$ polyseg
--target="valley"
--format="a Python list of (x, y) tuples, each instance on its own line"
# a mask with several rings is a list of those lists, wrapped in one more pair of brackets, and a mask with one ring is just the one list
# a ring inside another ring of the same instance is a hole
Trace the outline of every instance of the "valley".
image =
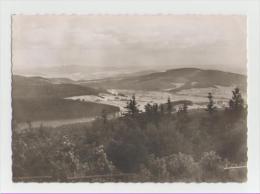
[(207, 96), (209, 92), (213, 94), (214, 105), (218, 108), (223, 108), (228, 106), (228, 102), (232, 95), (232, 90), (239, 85), (243, 97), (246, 101), (246, 77), (241, 75), (217, 71), (202, 70), (193, 68), (182, 68), (184, 69), (169, 70), (164, 72), (150, 73), (122, 78), (115, 78), (87, 81), (82, 80), (74, 81), (67, 78), (26, 77), (18, 75), (13, 75), (13, 86), (12, 90), (13, 102), (13, 119), (19, 129), (28, 128), (28, 124), (32, 127), (38, 127), (42, 126), (56, 127), (68, 124), (87, 122), (91, 122), (102, 115), (102, 111), (106, 111), (111, 118), (117, 117), (124, 114), (126, 105), (133, 95), (135, 95), (139, 111), (144, 112), (144, 108), (147, 103), (154, 104), (165, 104), (170, 97), (176, 112), (179, 106), (188, 101), (188, 109), (205, 109), (208, 102)]
[(172, 102), (176, 102), (185, 100), (193, 102), (189, 107), (189, 109), (193, 109), (204, 108), (208, 102), (207, 96), (210, 91), (214, 97), (215, 107), (222, 108), (228, 105), (228, 102), (231, 96), (231, 91), (235, 88), (231, 86), (229, 87), (216, 86), (216, 88), (200, 88), (184, 90), (174, 93), (163, 91), (151, 91), (135, 90), (113, 89), (108, 90), (108, 93), (101, 93), (98, 95), (87, 95), (68, 97), (66, 99), (78, 100), (88, 102), (92, 102), (110, 105), (119, 107), (121, 112), (124, 112), (127, 101), (134, 95), (135, 95), (137, 101), (139, 106), (138, 108), (142, 111), (144, 111), (144, 106), (148, 103), (152, 104), (156, 103), (158, 104), (162, 104), (166, 103), (168, 98), (170, 98)]

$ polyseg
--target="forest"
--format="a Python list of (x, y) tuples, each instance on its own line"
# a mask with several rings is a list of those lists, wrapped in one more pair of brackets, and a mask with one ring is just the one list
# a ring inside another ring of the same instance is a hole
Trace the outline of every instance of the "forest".
[(232, 96), (226, 108), (217, 108), (214, 104), (214, 96), (209, 92), (208, 97), (208, 105), (203, 109), (189, 109), (189, 104), (185, 103), (178, 106), (174, 104), (174, 100), (169, 98), (165, 104), (147, 104), (144, 111), (138, 110), (138, 102), (133, 95), (126, 105), (127, 111), (120, 117), (112, 119), (108, 117), (109, 110), (103, 109), (99, 117), (93, 123), (81, 123), (61, 126), (56, 128), (40, 126), (36, 128), (30, 127), (22, 131), (16, 131), (13, 123), (13, 139), (12, 143), (13, 155), (13, 182), (24, 182), (244, 182), (247, 178), (247, 168), (235, 168), (247, 165), (247, 107), (238, 87), (231, 92)]
[(97, 95), (101, 92), (106, 94), (106, 90), (95, 89), (85, 86), (84, 87), (76, 84), (66, 83), (56, 83), (57, 79), (49, 79), (41, 77), (28, 77), (17, 75), (13, 75), (12, 80), (13, 87), (12, 88), (12, 98), (13, 120), (14, 125), (20, 122), (30, 123), (34, 121), (56, 120), (63, 119), (69, 119), (85, 117), (93, 117), (100, 114), (104, 108), (108, 113), (114, 113), (119, 111), (118, 107), (109, 105), (96, 103), (92, 102), (84, 102), (77, 100), (74, 101), (66, 98), (71, 96), (78, 95)]
[(62, 119), (68, 119), (86, 117), (94, 117), (97, 115), (101, 114), (104, 109), (108, 113), (114, 113), (119, 111), (119, 108), (115, 106), (97, 103), (91, 102), (85, 102), (78, 100), (63, 99), (61, 98), (48, 97), (46, 98), (14, 98), (12, 103), (13, 107), (13, 113), (16, 123), (21, 122), (28, 122), (45, 120)]

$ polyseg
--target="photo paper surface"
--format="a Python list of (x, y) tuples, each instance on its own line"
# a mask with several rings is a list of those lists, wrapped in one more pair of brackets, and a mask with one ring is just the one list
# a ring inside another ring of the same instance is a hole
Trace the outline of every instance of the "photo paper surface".
[(187, 182), (243, 182), (247, 180), (247, 86), (246, 17), (242, 15), (120, 15), (116, 16), (66, 15), (12, 15), (12, 122), (13, 182), (20, 182)]

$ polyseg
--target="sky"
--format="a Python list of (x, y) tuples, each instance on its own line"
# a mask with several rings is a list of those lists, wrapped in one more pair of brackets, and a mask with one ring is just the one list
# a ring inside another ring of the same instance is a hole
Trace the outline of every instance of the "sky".
[(123, 15), (114, 16), (104, 15), (99, 16), (97, 15), (90, 16), (84, 15), (15, 15), (12, 19), (12, 35), (13, 71), (27, 71), (32, 69), (41, 71), (42, 68), (47, 68), (73, 66), (83, 66), (87, 69), (100, 68), (108, 69), (119, 68), (138, 71), (151, 69), (160, 71), (162, 70), (186, 67), (193, 67), (207, 69), (215, 69), (233, 72), (237, 73), (246, 74), (246, 17), (237, 15), (230, 16), (220, 15), (159, 15), (147, 16), (141, 15), (137, 16)]

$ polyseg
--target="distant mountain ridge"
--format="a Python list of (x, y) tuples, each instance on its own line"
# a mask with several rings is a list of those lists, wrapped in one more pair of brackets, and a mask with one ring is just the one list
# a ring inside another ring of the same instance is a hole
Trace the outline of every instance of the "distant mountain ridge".
[(106, 79), (98, 81), (90, 82), (85, 82), (84, 85), (95, 87), (100, 87), (108, 89), (108, 88), (119, 89), (147, 90), (156, 90), (154, 91), (162, 90), (166, 90), (171, 92), (175, 92), (186, 89), (197, 88), (202, 88), (222, 86), (236, 86), (245, 91), (247, 84), (247, 76), (239, 74), (227, 72), (216, 70), (204, 70), (196, 68), (180, 68), (178, 69), (172, 69), (162, 72), (158, 72), (145, 75), (131, 77), (119, 79)]
[[(196, 88), (204, 88), (221, 86), (230, 87), (238, 87), (245, 92), (247, 87), (247, 76), (240, 74), (233, 73), (216, 70), (205, 70), (197, 68), (179, 68), (177, 69), (171, 69), (161, 72), (143, 71), (139, 73), (134, 73), (122, 76), (117, 76), (109, 78), (75, 81), (68, 78), (47, 78), (39, 76), (28, 77), (17, 75), (13, 75), (13, 86), (18, 89), (23, 87), (32, 92), (37, 92), (37, 88), (34, 89), (29, 87), (38, 87), (37, 84), (42, 87), (52, 83), (62, 91), (62, 87), (66, 88), (72, 91), (67, 94), (83, 95), (93, 94), (97, 95), (100, 91), (104, 92), (108, 89), (128, 89), (137, 90), (160, 91), (176, 92), (187, 89)], [(50, 88), (47, 91), (56, 93), (58, 92)], [(16, 87), (16, 85), (20, 85), (25, 85), (21, 87)]]
[(78, 65), (64, 65), (64, 66), (42, 67), (38, 68), (22, 69), (16, 69), (14, 70), (14, 74), (33, 77), (34, 76), (49, 78), (53, 79), (54, 78), (58, 78), (62, 77), (71, 79), (72, 80), (89, 80), (100, 79), (116, 77), (128, 77), (134, 75), (132, 74), (139, 75), (143, 75), (157, 71), (150, 69), (141, 68), (137, 66), (133, 67), (129, 67), (125, 66), (121, 67), (115, 66), (94, 66), (88, 65), (90, 66)]

